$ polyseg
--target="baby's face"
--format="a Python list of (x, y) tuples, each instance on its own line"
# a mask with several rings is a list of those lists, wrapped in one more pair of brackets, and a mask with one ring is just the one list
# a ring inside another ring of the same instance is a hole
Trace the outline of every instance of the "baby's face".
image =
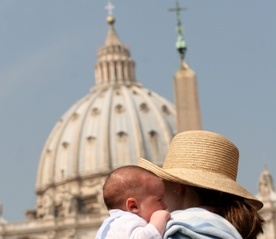
[(163, 182), (160, 178), (154, 176), (150, 177), (145, 188), (144, 193), (145, 194), (141, 195), (140, 206), (140, 212), (138, 213), (140, 217), (144, 218), (148, 223), (152, 214), (152, 213), (158, 210), (166, 210), (167, 206), (164, 202), (164, 197), (165, 187)]

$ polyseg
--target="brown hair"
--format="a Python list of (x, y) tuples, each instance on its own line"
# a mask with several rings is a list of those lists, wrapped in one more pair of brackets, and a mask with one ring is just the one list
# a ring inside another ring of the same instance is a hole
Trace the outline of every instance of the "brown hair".
[(259, 215), (256, 209), (247, 202), (244, 198), (227, 193), (223, 193), (218, 191), (195, 187), (189, 186), (190, 189), (196, 193), (201, 201), (203, 207), (209, 207), (213, 209), (212, 211), (218, 214), (223, 217), (231, 223), (237, 230), (241, 235), (243, 239), (256, 239), (259, 234), (264, 232), (263, 231), (262, 227), (264, 223), (264, 219)]
[(138, 195), (142, 195), (145, 189), (147, 184), (147, 180), (149, 176), (157, 176), (153, 173), (149, 171), (138, 166), (132, 165), (123, 166), (116, 169), (110, 173), (105, 182), (103, 186), (103, 196), (105, 204), (108, 210), (113, 209), (120, 209), (125, 210), (125, 206), (124, 204), (127, 198), (131, 197), (135, 197)]

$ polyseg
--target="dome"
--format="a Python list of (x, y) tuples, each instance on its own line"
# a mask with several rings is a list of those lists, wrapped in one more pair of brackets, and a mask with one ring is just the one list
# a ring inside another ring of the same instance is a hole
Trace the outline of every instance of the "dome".
[[(135, 75), (135, 64), (131, 57), (129, 49), (120, 41), (114, 27), (115, 19), (108, 18), (109, 27), (105, 43), (98, 51), (98, 59), (95, 65), (95, 78), (96, 84), (91, 88), (89, 93), (73, 105), (61, 118), (55, 125), (44, 146), (39, 163), (36, 186), (38, 216), (43, 217), (47, 214), (45, 206), (50, 200), (57, 210), (64, 199), (66, 193), (79, 198), (86, 198), (93, 193), (98, 197), (100, 188), (88, 191), (90, 186), (103, 184), (104, 177), (112, 170), (120, 166), (131, 164), (136, 164), (139, 158), (143, 157), (161, 165), (165, 157), (168, 145), (175, 133), (176, 124), (174, 106), (167, 100), (156, 93), (146, 88), (140, 83), (136, 82)], [(90, 197), (90, 206), (96, 208), (97, 200)]]
[(90, 93), (72, 106), (62, 117), (51, 132), (45, 145), (40, 161), (37, 182), (37, 189), (41, 190), (66, 179), (79, 177), (107, 172), (120, 166), (128, 164), (136, 164), (138, 158), (143, 157), (150, 159), (155, 163), (162, 164), (167, 150), (167, 147), (174, 133), (174, 121), (175, 115), (173, 106), (166, 100), (157, 94), (136, 83), (130, 84), (116, 84), (108, 86), (93, 87)]

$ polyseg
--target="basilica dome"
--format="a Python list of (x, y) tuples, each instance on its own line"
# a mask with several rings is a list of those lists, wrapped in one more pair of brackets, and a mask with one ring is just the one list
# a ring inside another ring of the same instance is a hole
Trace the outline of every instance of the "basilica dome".
[(135, 64), (132, 58), (128, 47), (121, 42), (114, 27), (115, 19), (111, 15), (107, 19), (109, 26), (105, 43), (98, 51), (98, 59), (95, 65), (95, 78), (96, 84), (91, 88), (89, 93), (73, 105), (60, 119), (55, 125), (46, 142), (40, 158), (37, 176), (36, 189), (37, 197), (44, 200), (37, 200), (41, 208), (45, 203), (45, 194), (50, 195), (53, 201), (62, 201), (61, 197), (57, 198), (57, 191), (69, 191), (73, 195), (90, 194), (82, 188), (85, 180), (105, 176), (112, 170), (120, 166), (136, 163), (141, 156), (157, 164), (161, 165), (165, 157), (168, 145), (175, 133), (175, 110), (173, 104), (156, 93), (146, 88), (135, 79)]

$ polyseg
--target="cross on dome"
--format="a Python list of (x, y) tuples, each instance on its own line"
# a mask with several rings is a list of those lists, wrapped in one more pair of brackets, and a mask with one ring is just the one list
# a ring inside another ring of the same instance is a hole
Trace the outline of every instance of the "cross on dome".
[(113, 14), (113, 9), (116, 7), (110, 2), (112, 1), (108, 2), (106, 6), (105, 5), (105, 9), (108, 11), (108, 15), (112, 16)]

